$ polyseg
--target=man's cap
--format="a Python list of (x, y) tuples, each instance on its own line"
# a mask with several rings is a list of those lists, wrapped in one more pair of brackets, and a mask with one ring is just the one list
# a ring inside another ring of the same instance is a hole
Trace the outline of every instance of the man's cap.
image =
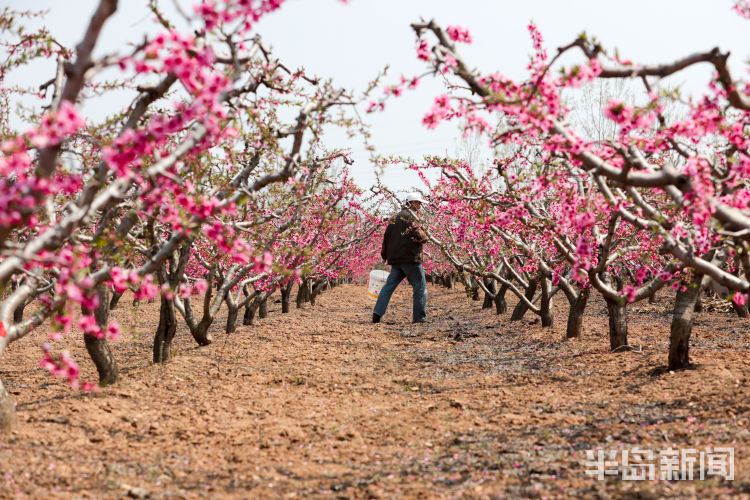
[(412, 192), (407, 195), (406, 199), (406, 203), (416, 201), (424, 204), (428, 203), (422, 198), (422, 195), (418, 192)]

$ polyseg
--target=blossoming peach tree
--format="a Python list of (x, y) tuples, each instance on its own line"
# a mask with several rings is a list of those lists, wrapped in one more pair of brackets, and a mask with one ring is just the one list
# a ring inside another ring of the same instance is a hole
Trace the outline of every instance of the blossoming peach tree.
[[(132, 289), (137, 300), (161, 299), (161, 319), (155, 334), (154, 361), (167, 360), (175, 330), (175, 308), (182, 313), (198, 343), (210, 343), (207, 329), (228, 294), (262, 281), (281, 268), (274, 263), (285, 251), (279, 240), (324, 224), (313, 217), (298, 224), (308, 198), (323, 193), (319, 186), (336, 158), (346, 157), (344, 152), (325, 149), (322, 140), (326, 127), (351, 127), (356, 134), (361, 124), (346, 111), (357, 101), (350, 93), (299, 71), (291, 71), (269, 52), (252, 30), (257, 20), (280, 7), (283, 0), (229, 0), (200, 2), (186, 19), (171, 20), (151, 1), (155, 32), (138, 41), (126, 52), (97, 57), (93, 53), (101, 34), (118, 7), (118, 0), (100, 0), (76, 48), (63, 47), (47, 30), (26, 30), (23, 23), (41, 14), (4, 9), (0, 15), (3, 48), (7, 55), (0, 69), (0, 295), (0, 356), (6, 347), (46, 322), (53, 332), (44, 347), (42, 366), (78, 387), (78, 365), (67, 352), (57, 352), (53, 343), (76, 325), (99, 372), (100, 385), (118, 380), (117, 364), (107, 343), (120, 335), (120, 326), (109, 318), (109, 308), (125, 290)], [(358, 207), (359, 192), (349, 183), (343, 183), (337, 208), (325, 215), (329, 251), (345, 242), (333, 233), (350, 228), (348, 223), (337, 224), (332, 218), (352, 219), (343, 206)], [(26, 88), (6, 83), (14, 71), (35, 60), (55, 60), (56, 70), (40, 87)], [(104, 118), (86, 117), (82, 111), (85, 102), (116, 101), (129, 93), (133, 98)], [(208, 319), (197, 321), (190, 309), (190, 295), (212, 289), (216, 279), (220, 282), (216, 300), (206, 299)], [(0, 427), (8, 428), (15, 420), (14, 403), (0, 381)], [(360, 221), (356, 237), (345, 239), (355, 246), (365, 241), (369, 226)], [(346, 274), (348, 264), (360, 265), (344, 258), (336, 272)]]
[[(584, 305), (589, 286), (600, 291), (610, 312), (610, 341), (613, 351), (627, 346), (626, 304), (648, 297), (668, 282), (676, 292), (668, 365), (671, 370), (689, 365), (688, 346), (694, 308), (703, 288), (712, 282), (741, 307), (750, 292), (750, 184), (750, 85), (733, 77), (728, 64), (730, 54), (715, 48), (662, 64), (640, 65), (608, 53), (584, 34), (549, 57), (541, 34), (533, 23), (528, 26), (535, 49), (528, 65), (529, 77), (523, 81), (472, 69), (460, 54), (459, 45), (473, 41), (466, 28), (421, 21), (412, 25), (417, 37), (417, 57), (428, 65), (428, 72), (388, 88), (384, 98), (370, 103), (371, 112), (383, 108), (386, 100), (416, 86), (421, 78), (433, 75), (444, 80), (448, 92), (437, 97), (422, 121), (430, 129), (445, 121), (458, 121), (465, 132), (482, 134), (499, 151), (494, 176), (478, 175), (444, 161), (439, 167), (443, 174), (436, 186), (427, 185), (436, 204), (431, 230), (434, 242), (454, 268), (510, 286), (512, 280), (527, 290), (513, 289), (523, 306), (541, 314), (544, 307), (533, 306), (537, 280), (549, 280), (564, 290), (573, 308)], [(630, 103), (615, 97), (603, 106), (602, 113), (616, 125), (616, 135), (605, 140), (588, 137), (573, 126), (565, 96), (572, 90), (605, 79), (632, 80), (642, 86), (642, 96)], [(676, 92), (660, 89), (660, 81), (697, 64), (710, 64), (715, 71), (702, 96), (683, 102)], [(577, 50), (584, 59), (573, 67), (557, 67), (561, 55)], [(738, 14), (750, 19), (750, 4), (740, 0), (733, 5)], [(683, 112), (670, 118), (664, 109), (675, 102)], [(548, 300), (554, 289), (544, 285), (539, 296)], [(480, 278), (476, 283), (494, 294)]]

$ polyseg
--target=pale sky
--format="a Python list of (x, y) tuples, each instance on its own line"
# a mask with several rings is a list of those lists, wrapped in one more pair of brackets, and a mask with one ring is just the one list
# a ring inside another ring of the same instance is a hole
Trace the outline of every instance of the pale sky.
[[(338, 85), (360, 90), (388, 63), (391, 67), (386, 82), (395, 82), (399, 75), (411, 76), (422, 73), (425, 67), (414, 55), (415, 38), (409, 24), (423, 18), (434, 18), (443, 25), (459, 24), (469, 29), (474, 40), (471, 45), (462, 44), (461, 51), (467, 61), (485, 73), (497, 72), (519, 79), (524, 77), (531, 45), (526, 29), (528, 22), (533, 19), (542, 31), (549, 54), (554, 54), (557, 47), (571, 42), (582, 30), (597, 37), (606, 49), (617, 48), (621, 57), (644, 63), (668, 62), (694, 52), (709, 50), (715, 46), (731, 51), (730, 65), (736, 78), (748, 79), (747, 62), (750, 58), (750, 22), (731, 12), (731, 0), (639, 0), (621, 1), (591, 0), (527, 0), (523, 2), (498, 0), (349, 0), (348, 5), (336, 0), (288, 0), (279, 11), (264, 18), (256, 27), (265, 42), (273, 46), (274, 54), (291, 67), (304, 67), (310, 73), (333, 78)], [(460, 134), (452, 124), (443, 124), (436, 130), (427, 130), (420, 122), (435, 95), (443, 92), (437, 82), (428, 79), (416, 90), (389, 102), (385, 112), (367, 117), (372, 124), (372, 142), (381, 154), (410, 155), (417, 159), (427, 154), (455, 153)], [(29, 9), (51, 9), (46, 23), (53, 34), (69, 46), (78, 42), (97, 0), (10, 0), (10, 7)], [(136, 41), (152, 26), (146, 0), (120, 0), (117, 14), (106, 26), (97, 53), (109, 53), (123, 48), (126, 41)], [(353, 173), (360, 186), (367, 187), (374, 181), (373, 167), (367, 162), (367, 154), (359, 147), (334, 136), (332, 146), (352, 146), (355, 162)], [(706, 66), (681, 73), (672, 84), (680, 84), (692, 95), (700, 94), (710, 76), (710, 67)], [(394, 167), (387, 169), (384, 179), (395, 190), (421, 185), (416, 176)], [(15, 75), (22, 81), (43, 81), (51, 77), (54, 65)], [(166, 9), (173, 0), (161, 0)], [(186, 8), (192, 1), (180, 0)]]

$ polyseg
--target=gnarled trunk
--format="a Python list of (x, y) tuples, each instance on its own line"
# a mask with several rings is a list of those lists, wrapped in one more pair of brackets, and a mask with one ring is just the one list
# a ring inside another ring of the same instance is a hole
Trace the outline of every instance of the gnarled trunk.
[[(528, 307), (524, 301), (520, 300), (512, 312), (510, 320), (513, 321), (517, 321), (521, 320), (527, 311)], [(524, 294), (525, 297), (530, 301), (532, 301), (536, 293), (538, 285), (538, 280), (533, 278), (530, 282)]]
[(628, 346), (627, 317), (627, 302), (622, 302), (604, 298), (606, 303), (609, 316), (609, 330), (610, 346), (611, 350), (621, 349)]
[(321, 292), (329, 288), (329, 279), (325, 278), (314, 285), (309, 295), (309, 301), (311, 306), (315, 306), (317, 297)]
[(702, 286), (702, 276), (696, 276), (696, 284), (688, 285), (686, 291), (682, 291), (682, 287), (677, 291), (670, 331), (670, 341), (668, 361), (668, 366), (670, 370), (678, 370), (687, 368), (690, 364), (689, 353), (689, 342), (691, 334), (696, 305), (700, 297)]
[(202, 320), (198, 325), (198, 326), (195, 330), (191, 332), (195, 341), (201, 346), (205, 346), (211, 344), (213, 340), (213, 336), (208, 332), (211, 322), (212, 321)]
[(228, 334), (236, 332), (236, 324), (239, 311), (238, 307), (231, 305), (227, 301), (227, 307), (228, 309), (226, 326), (225, 331)]
[(489, 294), (485, 292), (482, 306), (482, 310), (488, 309), (492, 308), (494, 301), (493, 297)]
[(733, 300), (730, 301), (730, 302), (733, 309), (739, 318), (746, 318), (750, 317), (750, 314), (748, 310), (747, 304), (739, 305)]
[(289, 313), (290, 309), (290, 299), (293, 283), (289, 283), (288, 285), (281, 287), (281, 299), (282, 313)]
[(105, 338), (98, 338), (95, 336), (84, 334), (84, 340), (87, 351), (95, 365), (99, 376), (99, 385), (104, 386), (112, 384), (118, 380), (119, 374), (119, 370), (108, 343)]
[(496, 280), (484, 278), (483, 283), (485, 287), (490, 293), (484, 292), (484, 299), (482, 307), (483, 310), (492, 308), (494, 302), (494, 298), (497, 294), (497, 285), (495, 281)]
[(298, 287), (298, 292), (296, 298), (296, 308), (301, 308), (304, 303), (309, 301), (310, 292), (308, 280), (304, 280)]
[(443, 283), (444, 287), (448, 289), (453, 289), (454, 287), (454, 277), (453, 273), (448, 273), (444, 278)]
[(540, 313), (542, 327), (553, 327), (553, 314), (551, 308), (552, 304), (551, 287), (551, 282), (548, 278), (544, 277), (541, 280), (542, 293), (540, 303)]
[(14, 323), (21, 323), (23, 320), (24, 311), (26, 306), (25, 302), (21, 304), (14, 310), (13, 315), (13, 319)]
[(243, 325), (249, 326), (253, 324), (255, 316), (256, 311), (258, 306), (254, 300), (245, 306), (245, 310), (243, 316)]
[[(177, 314), (175, 302), (175, 297), (160, 296), (160, 319), (154, 336), (153, 355), (153, 363), (162, 363), (168, 361), (172, 356), (172, 343), (176, 333), (177, 323)], [(157, 273), (157, 277), (160, 285), (169, 285), (174, 291), (184, 279), (185, 271), (190, 256), (192, 240), (189, 240), (176, 251), (170, 255), (166, 263), (162, 264)], [(113, 303), (115, 299), (118, 295), (113, 295)]]
[[(88, 334), (84, 334), (84, 340), (86, 348), (97, 369), (99, 376), (99, 386), (105, 386), (114, 383), (118, 380), (119, 374), (119, 370), (116, 362), (113, 356), (106, 337), (100, 338)], [(109, 307), (109, 288), (104, 285), (99, 285), (96, 289), (100, 302), (99, 306), (94, 312), (97, 324), (101, 330), (105, 331), (108, 323)]]
[(12, 397), (5, 388), (1, 379), (0, 382), (0, 432), (6, 432), (12, 429), (18, 422), (15, 403)]
[(269, 297), (264, 297), (260, 302), (258, 310), (258, 317), (261, 319), (267, 318), (268, 314), (268, 303), (267, 298)]
[(162, 295), (160, 306), (160, 317), (158, 326), (154, 337), (153, 358), (153, 363), (162, 363), (168, 361), (171, 357), (171, 345), (176, 332), (177, 323), (176, 318), (174, 300), (169, 300)]
[[(25, 299), (21, 304), (19, 304), (13, 312), (13, 323), (19, 323), (23, 321), (23, 315), (26, 303)], [(11, 281), (10, 284), (11, 288), (11, 292), (15, 292), (19, 285), (16, 281)]]
[(508, 289), (507, 285), (503, 284), (500, 288), (494, 299), (495, 306), (496, 310), (496, 314), (503, 314), (507, 312), (507, 302), (505, 298), (505, 295)]
[(469, 288), (471, 289), (466, 292), (470, 294), (471, 300), (476, 301), (480, 301), (480, 288), (476, 278), (472, 275), (469, 279)]
[(123, 294), (122, 292), (118, 293), (113, 291), (111, 297), (109, 306), (110, 310), (114, 310), (117, 306), (119, 302), (119, 301)]
[(582, 328), (584, 311), (590, 294), (590, 287), (580, 290), (576, 299), (570, 307), (567, 323), (566, 334), (566, 338), (576, 338), (580, 337)]

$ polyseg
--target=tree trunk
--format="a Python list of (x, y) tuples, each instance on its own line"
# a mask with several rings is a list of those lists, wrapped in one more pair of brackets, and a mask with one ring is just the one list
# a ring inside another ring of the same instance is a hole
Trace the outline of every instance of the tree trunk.
[(267, 318), (268, 314), (268, 309), (267, 298), (269, 297), (264, 297), (260, 302), (258, 313), (258, 317), (261, 319)]
[(693, 320), (696, 305), (700, 297), (702, 287), (701, 282), (703, 277), (697, 276), (695, 280), (697, 284), (687, 285), (687, 290), (683, 292), (682, 287), (677, 291), (670, 332), (670, 343), (668, 361), (668, 366), (670, 370), (679, 370), (687, 368), (690, 364), (689, 355), (689, 342), (692, 329)]
[(308, 283), (306, 279), (298, 286), (298, 292), (296, 298), (296, 308), (298, 309), (302, 308), (303, 303), (309, 301), (309, 292)]
[(491, 279), (483, 278), (483, 283), (485, 287), (490, 293), (484, 292), (484, 299), (482, 307), (483, 310), (492, 308), (494, 301), (494, 297), (497, 293), (497, 285), (495, 280)]
[(98, 338), (95, 336), (84, 334), (85, 345), (88, 352), (97, 369), (99, 376), (99, 384), (101, 387), (114, 383), (118, 380), (119, 372), (117, 365), (106, 338)]
[(10, 394), (5, 388), (1, 380), (0, 381), (0, 432), (6, 432), (15, 427), (18, 421), (14, 400)]
[(177, 323), (176, 319), (174, 302), (162, 296), (160, 306), (160, 317), (158, 326), (154, 337), (153, 358), (153, 363), (162, 363), (168, 361), (171, 357), (171, 344), (176, 332)]
[[(204, 314), (202, 320), (196, 323), (195, 316), (192, 307), (192, 300), (188, 297), (183, 301), (185, 312), (186, 320), (188, 324), (191, 335), (199, 346), (203, 346), (210, 345), (213, 340), (212, 336), (208, 331), (208, 330), (214, 318), (209, 315)], [(204, 311), (207, 306), (204, 296)]]
[(464, 287), (464, 289), (465, 293), (468, 298), (471, 298), (471, 287), (469, 281), (466, 276), (466, 273), (462, 271), (458, 271), (457, 278)]
[(580, 337), (582, 328), (584, 311), (590, 294), (590, 287), (580, 290), (576, 299), (573, 304), (571, 304), (568, 317), (566, 333), (566, 338), (576, 338)]
[(290, 297), (292, 289), (293, 284), (291, 283), (286, 286), (281, 286), (281, 299), (282, 313), (289, 313), (290, 309)]
[(474, 301), (480, 301), (480, 288), (475, 277), (471, 276), (469, 279), (470, 293), (471, 299)]
[(746, 318), (750, 317), (750, 313), (748, 312), (748, 308), (746, 303), (741, 306), (734, 302), (734, 300), (730, 300), (731, 305), (736, 314), (741, 318)]
[(505, 298), (505, 295), (508, 289), (507, 285), (503, 284), (500, 288), (494, 299), (495, 306), (496, 310), (496, 314), (503, 314), (507, 312), (507, 302)]
[[(25, 299), (24, 302), (20, 304), (16, 308), (13, 313), (13, 322), (17, 324), (23, 321), (23, 315), (26, 304)], [(11, 281), (11, 292), (15, 291), (19, 285), (15, 281)]]
[(628, 346), (627, 331), (627, 302), (622, 303), (610, 300), (605, 298), (609, 316), (609, 327), (610, 347), (612, 351)]
[(243, 325), (249, 326), (253, 324), (257, 307), (256, 301), (252, 301), (246, 305), (243, 317)]
[(482, 306), (482, 310), (491, 308), (494, 302), (493, 297), (487, 293), (485, 292)]
[(24, 310), (26, 306), (25, 302), (21, 304), (14, 310), (13, 315), (13, 319), (14, 323), (21, 323), (23, 320)]
[[(510, 320), (513, 321), (517, 321), (521, 320), (527, 311), (528, 307), (524, 301), (520, 300), (512, 312)], [(529, 284), (524, 295), (529, 301), (533, 300), (538, 284), (538, 279), (533, 279)]]
[(320, 293), (328, 288), (328, 279), (324, 277), (324, 279), (313, 286), (309, 294), (309, 301), (311, 306), (315, 306), (317, 297)]
[(198, 327), (194, 333), (193, 336), (197, 343), (201, 346), (206, 346), (211, 344), (213, 340), (212, 335), (208, 332), (211, 322), (209, 321), (202, 320), (198, 325)]
[[(86, 348), (97, 369), (99, 376), (99, 386), (105, 386), (114, 383), (118, 380), (119, 370), (106, 338), (98, 338), (95, 336), (84, 334), (84, 340)], [(97, 324), (101, 330), (106, 330), (108, 324), (109, 306), (109, 288), (103, 285), (97, 287), (100, 303), (94, 314)]]
[(227, 302), (228, 311), (227, 315), (227, 319), (225, 331), (227, 334), (236, 333), (236, 326), (239, 309), (238, 307), (230, 306)]
[(114, 310), (117, 306), (121, 297), (122, 297), (123, 293), (112, 292), (112, 294), (109, 306), (110, 310)]
[(553, 327), (553, 314), (551, 308), (552, 304), (551, 289), (551, 283), (549, 279), (545, 277), (541, 277), (541, 283), (542, 291), (540, 304), (541, 322), (542, 327)]

